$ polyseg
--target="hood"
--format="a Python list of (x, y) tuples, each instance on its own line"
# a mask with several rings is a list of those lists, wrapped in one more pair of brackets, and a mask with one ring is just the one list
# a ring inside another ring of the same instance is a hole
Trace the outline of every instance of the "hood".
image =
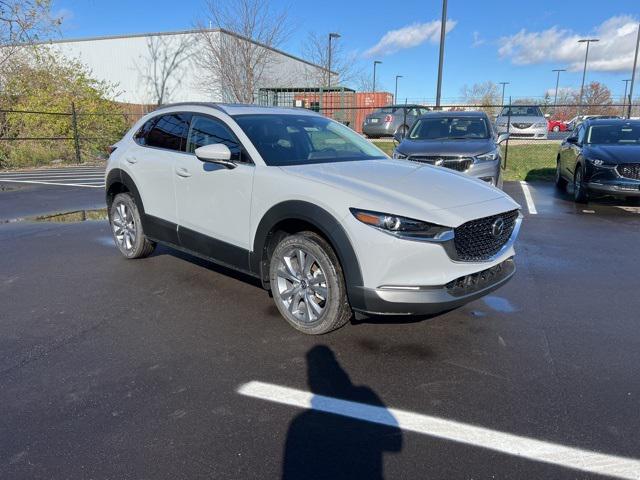
[(491, 151), (496, 148), (493, 139), (473, 139), (451, 140), (412, 140), (406, 139), (402, 141), (396, 150), (405, 155), (425, 155), (429, 156), (433, 155), (452, 156), (473, 156), (483, 154)]
[(451, 170), (402, 160), (382, 159), (378, 160), (327, 163), (279, 167), (285, 172), (331, 186), (361, 200), (361, 205), (355, 204), (351, 206), (401, 215), (409, 217), (427, 219), (425, 212), (453, 209), (467, 205), (488, 202), (498, 199), (507, 200), (504, 210), (520, 207), (503, 192), (479, 180)]
[(500, 116), (496, 118), (496, 123), (502, 122), (506, 123), (509, 119), (512, 124), (515, 123), (547, 123), (546, 118), (539, 116), (510, 116), (512, 117), (505, 116)]
[(585, 145), (583, 152), (584, 156), (591, 159), (598, 159), (603, 160), (609, 163), (640, 163), (640, 146), (628, 144), (616, 144), (614, 145)]

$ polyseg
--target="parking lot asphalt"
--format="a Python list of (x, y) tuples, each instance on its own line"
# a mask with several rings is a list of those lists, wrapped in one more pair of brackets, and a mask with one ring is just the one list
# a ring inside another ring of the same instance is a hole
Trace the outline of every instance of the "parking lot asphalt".
[[(0, 225), (0, 432), (0, 478), (434, 478), (575, 479), (608, 477), (593, 472), (607, 472), (619, 478), (638, 478), (633, 460), (640, 458), (640, 384), (637, 373), (640, 357), (638, 277), (640, 208), (605, 200), (578, 207), (548, 184), (528, 184), (537, 213), (529, 214), (521, 183), (507, 183), (504, 189), (523, 205), (525, 219), (517, 247), (518, 272), (511, 282), (487, 298), (431, 319), (361, 319), (329, 335), (311, 338), (293, 331), (280, 316), (268, 295), (250, 279), (164, 247), (145, 260), (126, 261), (114, 247), (106, 220), (66, 223), (20, 221)], [(35, 185), (0, 193), (0, 215), (5, 219), (56, 211), (93, 208), (103, 202), (102, 190)], [(386, 418), (370, 421), (322, 412), (322, 400), (330, 397), (390, 409)], [(251, 381), (311, 393), (310, 409), (241, 393)], [(420, 415), (421, 427), (408, 428), (396, 411)], [(515, 453), (505, 453), (517, 439), (531, 439)], [(581, 452), (573, 463), (561, 446)], [(592, 451), (607, 457), (588, 457)]]

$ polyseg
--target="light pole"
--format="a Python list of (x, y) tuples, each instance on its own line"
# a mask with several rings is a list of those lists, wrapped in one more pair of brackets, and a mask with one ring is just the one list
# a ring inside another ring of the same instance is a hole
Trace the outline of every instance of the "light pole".
[(442, 73), (443, 67), (444, 51), (446, 31), (447, 7), (447, 0), (443, 0), (442, 11), (441, 23), (440, 42), (439, 57), (438, 74), (437, 84), (436, 101), (436, 108), (440, 108), (441, 95)]
[(377, 65), (382, 63), (381, 61), (375, 60), (373, 63), (373, 81), (372, 90), (374, 94), (376, 90), (376, 69)]
[(557, 100), (559, 84), (559, 77), (561, 72), (565, 72), (567, 70), (565, 69), (555, 69), (551, 71), (553, 72), (557, 72), (557, 77), (555, 89), (554, 100), (554, 105), (553, 112), (555, 116), (556, 110)]
[(635, 80), (635, 75), (637, 64), (638, 55), (638, 51), (640, 46), (640, 25), (639, 23), (638, 32), (634, 60), (633, 67), (632, 76), (630, 84), (629, 99), (629, 103), (627, 115), (627, 119), (631, 117), (632, 105), (633, 95), (633, 91)]
[(499, 82), (500, 85), (502, 85), (502, 94), (501, 103), (501, 107), (504, 107), (505, 86), (511, 83), (509, 82)]
[(626, 115), (625, 114), (627, 97), (627, 93), (628, 85), (631, 80), (632, 79), (624, 79), (626, 80), (622, 80), (625, 84), (625, 88), (623, 98), (622, 112), (622, 116)]
[(332, 49), (332, 39), (336, 38), (334, 39), (340, 38), (340, 34), (332, 32), (333, 33), (329, 33), (328, 48), (328, 77), (327, 88), (330, 89), (331, 83), (331, 71)]
[(593, 39), (584, 39), (578, 40), (578, 43), (586, 43), (587, 45), (585, 54), (585, 58), (583, 72), (579, 101), (578, 110), (580, 111), (581, 109), (583, 97), (584, 86), (586, 74), (587, 65), (589, 49), (590, 43), (594, 42), (594, 43), (599, 41), (599, 39), (591, 38)]
[(395, 86), (394, 99), (394, 103), (397, 103), (398, 82), (398, 79), (404, 77), (401, 75), (396, 75), (395, 78)]

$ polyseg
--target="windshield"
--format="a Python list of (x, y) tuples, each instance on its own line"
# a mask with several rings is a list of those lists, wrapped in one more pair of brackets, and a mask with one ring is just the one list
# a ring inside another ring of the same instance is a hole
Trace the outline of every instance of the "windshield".
[(504, 108), (499, 116), (520, 116), (539, 117), (543, 117), (542, 112), (539, 107), (535, 106), (513, 106)]
[(306, 115), (273, 114), (239, 115), (234, 117), (237, 123), (247, 135), (268, 166), (278, 166), (378, 159), (388, 158), (383, 152), (349, 128), (325, 117)]
[(640, 124), (626, 124), (622, 125), (593, 125), (589, 126), (586, 138), (586, 143), (591, 144), (640, 144)]
[(410, 132), (408, 138), (412, 140), (436, 140), (459, 139), (485, 139), (489, 138), (489, 129), (487, 123), (483, 117), (455, 117), (444, 117), (422, 118), (417, 121)]

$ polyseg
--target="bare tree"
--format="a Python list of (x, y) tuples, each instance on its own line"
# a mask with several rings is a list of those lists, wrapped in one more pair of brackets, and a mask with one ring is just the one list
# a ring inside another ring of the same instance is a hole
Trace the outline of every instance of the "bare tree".
[(207, 16), (210, 24), (215, 30), (200, 25), (200, 44), (196, 61), (205, 73), (202, 86), (207, 90), (228, 100), (243, 103), (252, 103), (257, 90), (269, 72), (270, 67), (276, 62), (273, 49), (279, 47), (287, 36), (287, 15), (285, 11), (276, 12), (271, 8), (269, 0), (207, 0)]
[(194, 36), (187, 34), (182, 35), (158, 36), (150, 37), (147, 41), (147, 55), (144, 60), (144, 64), (139, 70), (142, 79), (150, 91), (154, 103), (161, 105), (170, 99), (174, 92), (181, 84), (180, 68), (189, 61), (192, 53), (192, 48), (196, 40)]
[[(612, 115), (616, 114), (616, 108), (612, 106), (612, 97), (610, 89), (605, 85), (599, 82), (595, 81), (590, 83), (585, 87), (582, 100), (582, 106), (587, 108), (581, 108), (581, 113), (593, 115)], [(576, 95), (576, 102), (579, 101), (579, 95)]]
[(62, 18), (54, 18), (51, 14), (51, 0), (0, 0), (0, 71), (11, 57), (24, 48), (24, 44), (31, 44), (55, 32), (60, 24)]
[(328, 35), (319, 35), (314, 32), (310, 32), (302, 50), (305, 58), (309, 61), (324, 68), (321, 69), (309, 69), (312, 76), (312, 81), (319, 86), (325, 86), (329, 85), (329, 68), (338, 75), (332, 75), (331, 82), (334, 86), (343, 86), (353, 82), (357, 82), (362, 72), (357, 63), (357, 56), (354, 54), (347, 54), (339, 40), (331, 42), (331, 65), (329, 65), (329, 44)]
[(501, 98), (500, 88), (493, 82), (488, 81), (474, 84), (472, 86), (464, 85), (460, 92), (463, 102), (471, 105), (478, 106), (479, 109), (485, 111), (489, 116), (493, 116), (497, 114), (498, 106), (500, 106)]

